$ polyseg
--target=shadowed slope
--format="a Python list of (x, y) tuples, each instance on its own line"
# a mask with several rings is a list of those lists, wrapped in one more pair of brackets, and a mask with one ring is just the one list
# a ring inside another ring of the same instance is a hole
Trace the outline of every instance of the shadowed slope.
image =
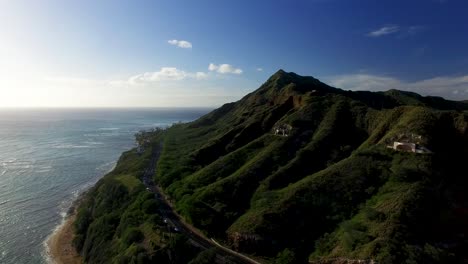
[[(463, 160), (467, 158), (467, 104), (395, 90), (375, 93), (345, 91), (331, 87), (311, 77), (304, 77), (280, 70), (271, 77), (257, 90), (235, 103), (230, 103), (191, 123), (172, 126), (165, 134), (165, 145), (159, 164), (156, 179), (174, 199), (180, 213), (195, 225), (211, 235), (229, 242), (234, 248), (270, 257), (289, 247), (301, 261), (323, 261), (337, 258), (374, 259), (392, 262), (407, 259), (434, 261), (441, 258), (461, 260), (460, 249), (466, 243), (456, 238), (467, 233), (462, 223), (466, 218), (467, 198), (459, 189), (466, 186), (466, 179), (461, 175)], [(420, 144), (434, 152), (424, 155), (396, 152), (385, 146), (402, 135), (417, 135)], [(425, 228), (437, 228), (447, 231), (431, 235), (420, 231)], [(436, 205), (436, 215), (431, 215), (430, 203)], [(278, 128), (287, 129), (286, 133), (278, 133)], [(449, 226), (449, 221), (454, 221), (454, 226)], [(400, 241), (399, 246), (391, 241)]]

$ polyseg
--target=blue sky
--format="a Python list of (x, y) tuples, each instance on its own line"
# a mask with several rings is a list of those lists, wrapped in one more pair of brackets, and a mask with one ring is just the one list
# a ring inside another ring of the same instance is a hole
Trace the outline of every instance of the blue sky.
[(0, 16), (3, 22), (0, 26), (0, 106), (97, 107), (217, 106), (236, 100), (259, 87), (269, 76), (280, 68), (303, 75), (310, 75), (337, 87), (354, 90), (387, 90), (392, 88), (415, 91), (425, 95), (437, 95), (456, 100), (468, 99), (468, 4), (463, 0), (413, 0), (409, 1), (341, 0), (178, 1), (88, 1), (17, 0), (13, 1), (0, 1)]

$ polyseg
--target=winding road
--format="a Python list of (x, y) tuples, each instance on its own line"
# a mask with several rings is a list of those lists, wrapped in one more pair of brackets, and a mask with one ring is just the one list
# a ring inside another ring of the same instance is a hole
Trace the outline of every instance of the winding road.
[(148, 191), (154, 193), (155, 198), (160, 201), (160, 206), (159, 210), (163, 218), (164, 218), (172, 232), (178, 232), (187, 236), (190, 243), (199, 248), (202, 249), (216, 248), (216, 262), (219, 263), (227, 263), (225, 262), (244, 264), (260, 264), (260, 263), (240, 253), (234, 251), (221, 245), (213, 239), (208, 238), (194, 227), (184, 221), (180, 215), (176, 213), (172, 205), (162, 191), (160, 187), (155, 185), (152, 178), (155, 174), (157, 162), (159, 158), (162, 146), (158, 145), (153, 147), (150, 163), (143, 175), (142, 180)]

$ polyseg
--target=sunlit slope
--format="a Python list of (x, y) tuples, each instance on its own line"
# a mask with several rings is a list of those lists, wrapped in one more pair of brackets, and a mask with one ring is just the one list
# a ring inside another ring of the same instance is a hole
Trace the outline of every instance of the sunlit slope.
[[(468, 159), (467, 104), (395, 90), (375, 93), (345, 91), (331, 87), (311, 77), (304, 77), (280, 70), (258, 89), (237, 102), (227, 104), (192, 123), (175, 125), (165, 132), (163, 151), (158, 164), (156, 179), (176, 203), (178, 211), (197, 227), (214, 237), (224, 239), (236, 249), (273, 258), (279, 253), (287, 249), (299, 263), (309, 261), (325, 262), (339, 259), (373, 259), (383, 262), (397, 262), (408, 259), (434, 261), (443, 258), (459, 260), (466, 245), (462, 237), (467, 235), (468, 200), (464, 190), (468, 187), (463, 165)], [(408, 142), (413, 141), (432, 152), (423, 154), (396, 151), (386, 147), (403, 138)]]

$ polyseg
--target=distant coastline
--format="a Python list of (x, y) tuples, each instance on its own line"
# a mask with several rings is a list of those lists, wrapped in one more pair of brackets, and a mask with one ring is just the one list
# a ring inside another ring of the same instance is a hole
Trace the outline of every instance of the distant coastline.
[(121, 153), (135, 147), (134, 133), (155, 127), (167, 127), (174, 123), (191, 121), (206, 112), (197, 109), (185, 111), (178, 109), (170, 110), (108, 109), (59, 109), (39, 110), (35, 109), (5, 110), (0, 109), (0, 143), (3, 147), (0, 153), (0, 218), (5, 221), (0, 221), (0, 263), (5, 264), (28, 263), (48, 263), (50, 257), (46, 252), (46, 242), (65, 222), (68, 209), (79, 194), (93, 186), (114, 167)]

